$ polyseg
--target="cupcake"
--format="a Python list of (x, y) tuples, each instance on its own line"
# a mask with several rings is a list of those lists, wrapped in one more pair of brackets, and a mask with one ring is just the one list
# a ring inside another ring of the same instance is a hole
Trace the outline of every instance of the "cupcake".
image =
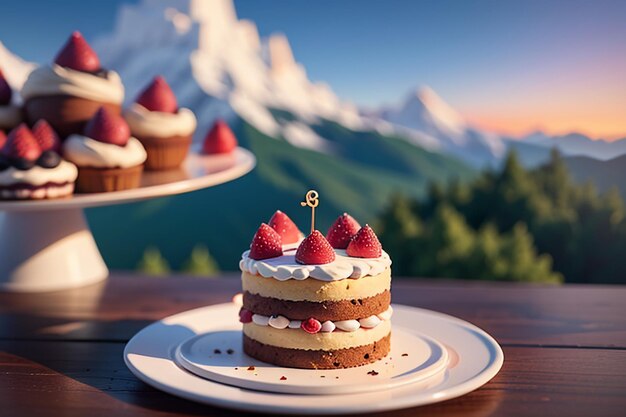
[(12, 104), (13, 91), (6, 80), (2, 71), (0, 69), (0, 129), (8, 131), (8, 130), (12, 129), (21, 123), (23, 118), (22, 113), (22, 109), (18, 106)]
[(74, 189), (74, 183), (77, 177), (77, 170), (76, 166), (62, 159), (58, 152), (60, 145), (59, 138), (50, 127), (42, 122), (35, 125), (35, 133), (30, 131), (25, 124), (21, 124), (9, 133), (8, 137), (0, 138), (1, 149), (0, 154), (0, 199), (7, 200), (41, 199), (65, 197), (71, 195)]
[(138, 138), (144, 146), (148, 155), (145, 166), (149, 170), (167, 170), (179, 167), (188, 153), (196, 126), (196, 118), (191, 110), (178, 107), (177, 100), (171, 89), (163, 77), (157, 76), (153, 81), (138, 97), (136, 101), (125, 111), (124, 115), (130, 127), (132, 135)]
[(218, 119), (213, 126), (205, 138), (202, 147), (201, 152), (204, 154), (227, 154), (232, 153), (237, 146), (237, 140), (231, 129), (229, 127), (223, 120)]
[(87, 125), (82, 135), (74, 134), (68, 137), (63, 145), (63, 151), (66, 158), (78, 166), (77, 191), (84, 193), (105, 192), (118, 191), (139, 187), (144, 163), (146, 159), (146, 151), (140, 142), (130, 135), (130, 129), (123, 118), (106, 107), (101, 107)]
[(48, 120), (51, 125), (63, 138), (75, 133), (81, 133), (87, 123), (100, 107), (106, 107), (112, 112), (119, 114), (124, 97), (124, 87), (117, 72), (102, 69), (98, 57), (79, 32), (74, 32), (55, 59), (54, 64), (37, 68), (30, 74), (24, 85), (21, 93), (24, 100), (24, 106), (27, 119), (30, 124), (40, 119)]

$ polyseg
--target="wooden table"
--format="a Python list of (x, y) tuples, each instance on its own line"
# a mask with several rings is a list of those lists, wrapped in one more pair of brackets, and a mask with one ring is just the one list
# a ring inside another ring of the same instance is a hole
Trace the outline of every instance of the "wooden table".
[[(239, 289), (238, 275), (228, 275), (216, 280), (177, 277), (159, 278), (118, 275), (103, 284), (70, 291), (37, 295), (0, 294), (0, 417), (73, 416), (155, 416), (234, 415), (231, 411), (196, 404), (159, 392), (136, 379), (123, 364), (122, 354), (124, 345), (137, 331), (157, 319), (196, 307), (229, 301)], [(449, 416), (527, 415), (532, 416), (626, 416), (626, 287), (594, 286), (576, 286), (548, 287), (476, 282), (412, 280), (395, 279), (393, 302), (437, 310), (463, 318), (481, 327), (494, 336), (504, 348), (505, 362), (500, 374), (482, 388), (463, 397), (430, 406), (383, 414), (390, 416), (408, 415)]]

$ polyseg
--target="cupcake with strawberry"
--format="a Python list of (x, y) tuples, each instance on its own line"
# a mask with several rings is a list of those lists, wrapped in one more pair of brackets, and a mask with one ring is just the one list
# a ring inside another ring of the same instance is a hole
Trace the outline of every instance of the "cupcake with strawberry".
[(77, 191), (84, 193), (106, 192), (117, 191), (139, 187), (144, 164), (147, 156), (144, 148), (139, 140), (131, 136), (129, 126), (122, 117), (105, 107), (101, 107), (87, 124), (83, 134), (76, 134), (69, 136), (63, 145), (63, 151), (66, 158), (77, 165), (79, 173), (77, 183)]
[(0, 133), (0, 199), (9, 200), (42, 199), (66, 197), (72, 194), (74, 190), (74, 184), (77, 177), (77, 169), (75, 165), (62, 159), (59, 153), (60, 141), (57, 135), (45, 121), (38, 121), (32, 131), (23, 123), (11, 131), (7, 137)]
[(22, 109), (13, 103), (14, 94), (12, 89), (8, 83), (2, 71), (0, 69), (0, 130), (4, 130), (7, 131), (12, 129), (21, 123), (23, 119)]
[(79, 32), (74, 32), (57, 55), (52, 65), (45, 65), (36, 69), (30, 74), (21, 91), (27, 120), (31, 124), (40, 119), (47, 120), (63, 139), (71, 134), (82, 132), (86, 124), (100, 107), (106, 107), (109, 111), (120, 114), (124, 95), (124, 87), (118, 73), (102, 67), (96, 54)]
[(201, 153), (207, 155), (226, 155), (231, 154), (236, 148), (238, 143), (234, 134), (226, 122), (222, 119), (218, 119), (207, 134), (202, 144)]
[(389, 353), (392, 309), (390, 305), (391, 260), (383, 250), (373, 230), (367, 225), (361, 227), (352, 217), (345, 213), (336, 220), (325, 237), (320, 231), (314, 230), (302, 240), (299, 230), (285, 214), (277, 211), (268, 225), (263, 223), (254, 235), (249, 251), (243, 252), (240, 267), (242, 272), (243, 306), (239, 313), (239, 319), (243, 324), (243, 348), (245, 353), (257, 359), (280, 366), (316, 369), (337, 369), (364, 365), (382, 358)]
[(148, 155), (145, 166), (149, 170), (167, 170), (179, 167), (184, 160), (188, 153), (197, 124), (195, 116), (192, 111), (186, 108), (179, 108), (176, 97), (170, 87), (162, 76), (157, 76), (139, 95), (134, 103), (123, 114), (130, 127), (132, 134), (140, 140), (146, 149)]

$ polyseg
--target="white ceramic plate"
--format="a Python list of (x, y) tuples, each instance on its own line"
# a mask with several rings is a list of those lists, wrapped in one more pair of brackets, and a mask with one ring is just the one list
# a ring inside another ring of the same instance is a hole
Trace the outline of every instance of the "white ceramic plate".
[[(182, 343), (196, 336), (210, 332), (240, 330), (238, 319), (238, 306), (230, 303), (201, 308), (174, 315), (148, 326), (132, 338), (125, 348), (124, 356), (127, 366), (139, 379), (156, 388), (187, 399), (203, 403), (232, 409), (272, 413), (317, 414), (351, 414), (399, 409), (437, 402), (457, 397), (479, 388), (496, 375), (503, 363), (503, 353), (496, 341), (484, 331), (465, 321), (436, 312), (394, 304), (393, 331), (431, 337), (446, 347), (449, 359), (446, 371), (420, 382), (363, 393), (331, 395), (301, 395), (272, 393), (239, 388), (202, 378), (180, 367), (175, 360), (175, 352)], [(283, 368), (289, 381), (289, 369)], [(375, 365), (383, 366), (384, 360)]]
[(270, 392), (311, 395), (318, 394), (341, 394), (374, 391), (392, 388), (402, 385), (422, 381), (445, 371), (448, 363), (447, 349), (431, 338), (397, 329), (392, 332), (391, 352), (384, 360), (360, 367), (344, 369), (318, 370), (285, 368), (265, 363), (247, 356), (242, 350), (242, 331), (238, 330), (209, 332), (189, 339), (181, 344), (175, 351), (175, 360), (182, 367), (206, 379), (238, 387)]

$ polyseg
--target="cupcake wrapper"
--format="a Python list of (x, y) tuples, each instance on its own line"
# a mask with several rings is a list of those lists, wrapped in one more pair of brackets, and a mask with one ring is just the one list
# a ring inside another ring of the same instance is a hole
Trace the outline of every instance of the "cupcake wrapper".
[(137, 136), (146, 149), (147, 155), (147, 159), (145, 163), (146, 170), (167, 170), (174, 169), (180, 166), (188, 154), (190, 146), (192, 142), (192, 134), (182, 136), (174, 136), (166, 138), (146, 137)]
[(102, 168), (78, 167), (78, 178), (76, 184), (76, 191), (79, 193), (87, 193), (110, 192), (138, 188), (141, 182), (141, 176), (143, 169), (143, 164), (138, 166), (126, 168)]
[(28, 123), (32, 125), (40, 119), (46, 119), (59, 135), (64, 138), (72, 134), (81, 134), (86, 124), (93, 116), (99, 108), (103, 106), (117, 114), (121, 113), (121, 106), (116, 104), (99, 102), (77, 97), (66, 95), (52, 95), (31, 98), (25, 102), (24, 107), (25, 112)]

